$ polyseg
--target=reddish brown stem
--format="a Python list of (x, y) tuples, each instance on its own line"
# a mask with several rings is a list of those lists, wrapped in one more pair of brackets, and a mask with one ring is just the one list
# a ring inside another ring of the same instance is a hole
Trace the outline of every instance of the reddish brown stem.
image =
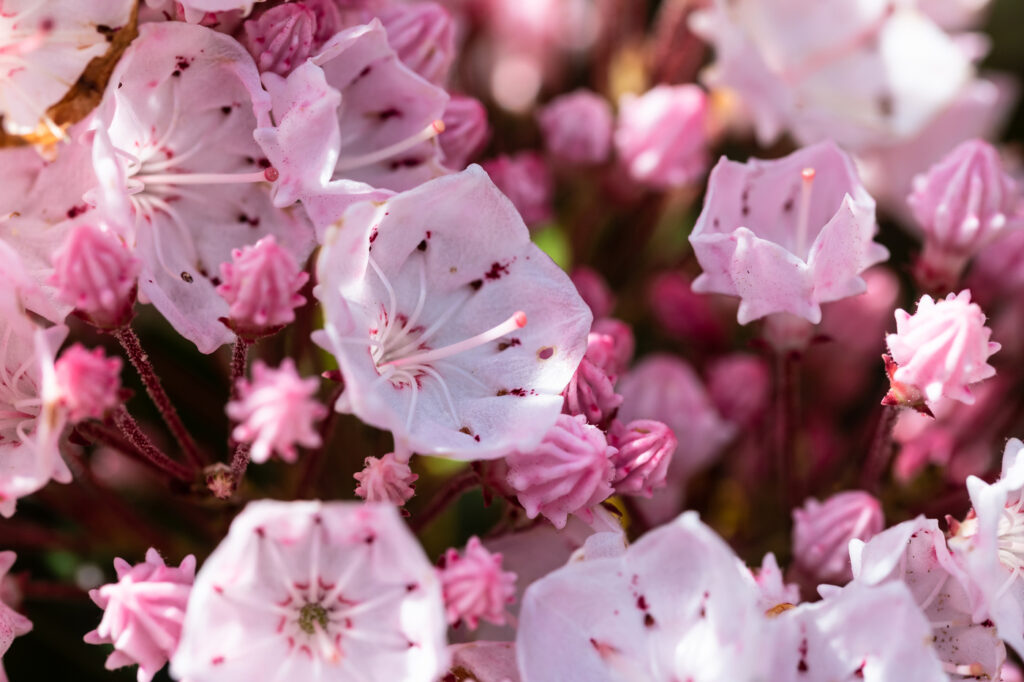
[(194, 477), (194, 471), (182, 464), (171, 459), (152, 443), (148, 436), (144, 433), (135, 420), (123, 405), (113, 412), (115, 422), (127, 441), (133, 446), (132, 452), (127, 453), (141, 455), (142, 460), (172, 477), (184, 482), (191, 482)]
[(892, 435), (898, 414), (898, 407), (883, 405), (881, 413), (876, 424), (876, 429), (868, 455), (863, 468), (860, 483), (861, 488), (873, 493), (877, 493), (880, 487), (882, 477), (889, 465), (892, 448)]
[(248, 353), (251, 343), (238, 337), (233, 347), (230, 377), (230, 395), (232, 400), (238, 399), (238, 380), (245, 377), (248, 361)]
[(251, 445), (248, 443), (239, 443), (236, 446), (232, 455), (230, 466), (233, 486), (236, 490), (239, 487), (244, 476), (250, 461), (250, 455)]
[(165, 391), (160, 380), (141, 345), (139, 338), (129, 326), (125, 326), (114, 333), (143, 382), (150, 397), (190, 462), (197, 467), (202, 467), (205, 463), (195, 442), (192, 438)]

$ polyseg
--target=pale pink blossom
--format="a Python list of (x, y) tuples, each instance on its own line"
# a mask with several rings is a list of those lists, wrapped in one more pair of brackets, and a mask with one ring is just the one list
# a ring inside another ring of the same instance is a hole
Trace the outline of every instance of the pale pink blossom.
[(317, 17), (313, 10), (301, 2), (294, 2), (273, 7), (255, 18), (245, 22), (244, 27), (245, 34), (243, 43), (255, 60), (260, 72), (270, 71), (285, 76), (310, 56), (314, 50), (317, 25)]
[(444, 129), (438, 138), (443, 154), (444, 165), (454, 171), (462, 170), (483, 150), (491, 134), (486, 107), (478, 100), (469, 96), (453, 94), (446, 107), (442, 118)]
[(725, 294), (740, 297), (737, 319), (741, 325), (774, 313), (789, 313), (816, 325), (821, 319), (821, 304), (862, 293), (867, 287), (860, 274), (868, 267), (889, 257), (885, 248), (872, 240), (877, 231), (874, 202), (864, 189), (848, 156), (832, 143), (824, 142), (795, 152), (779, 160), (753, 160), (743, 165), (723, 158), (711, 173), (704, 207), (689, 238), (703, 272), (693, 283), (694, 292)]
[(628, 94), (622, 97), (619, 104), (619, 115), (614, 135), (615, 147), (621, 162), (633, 180), (658, 188), (670, 188), (688, 185), (701, 177), (708, 165), (707, 96), (699, 86), (689, 85), (659, 85), (639, 96)]
[(62, 352), (54, 367), (59, 401), (68, 411), (68, 418), (72, 423), (92, 418), (101, 419), (105, 412), (119, 404), (120, 376), (122, 361), (117, 357), (107, 357), (102, 348), (95, 348), (90, 352), (78, 343)]
[(544, 223), (552, 217), (552, 206), (554, 183), (549, 168), (541, 155), (530, 150), (511, 155), (503, 155), (485, 162), (481, 164), (496, 186), (511, 200), (527, 225), (532, 228)]
[(137, 280), (141, 265), (121, 239), (112, 231), (83, 224), (73, 229), (53, 256), (54, 271), (49, 281), (57, 288), (57, 295), (63, 301), (73, 306), (81, 316), (95, 326), (105, 329), (118, 329), (132, 320), (137, 288)]
[(597, 164), (607, 160), (611, 150), (612, 127), (614, 119), (611, 107), (607, 100), (592, 91), (581, 89), (555, 98), (539, 111), (537, 116), (547, 152), (557, 160), (573, 164)]
[(611, 457), (616, 453), (615, 448), (608, 445), (605, 435), (601, 430), (588, 424), (583, 416), (561, 415), (539, 445), (530, 449), (513, 452), (507, 456), (509, 484), (513, 487), (529, 518), (534, 518), (542, 514), (558, 528), (563, 528), (569, 515), (575, 514), (585, 519), (590, 518), (592, 508), (612, 494), (611, 481), (615, 472)]
[(847, 149), (856, 150), (909, 138), (918, 132), (955, 99), (972, 75), (971, 63), (955, 41), (920, 13), (914, 5), (861, 1), (830, 0), (809, 6), (784, 0), (746, 0), (736, 3), (726, 0), (715, 0), (691, 22), (691, 27), (714, 46), (715, 60), (702, 77), (711, 87), (735, 90), (752, 120), (759, 140), (766, 147), (787, 129), (801, 145), (832, 138)]
[(274, 236), (270, 235), (249, 246), (232, 250), (232, 262), (220, 264), (222, 283), (217, 286), (217, 291), (229, 305), (229, 312), (225, 323), (242, 338), (251, 339), (267, 335), (275, 332), (295, 319), (294, 309), (304, 304), (307, 300), (298, 293), (309, 279), (308, 273), (302, 271), (290, 252), (278, 245)]
[(812, 498), (806, 500), (804, 507), (792, 510), (794, 524), (792, 540), (794, 562), (814, 581), (844, 584), (852, 578), (848, 547), (851, 539), (869, 540), (884, 529), (884, 519), (880, 502), (868, 493), (860, 491), (849, 491), (836, 494), (821, 502)]
[(364, 460), (364, 469), (353, 476), (359, 483), (355, 490), (355, 494), (369, 502), (385, 502), (400, 506), (406, 503), (415, 493), (413, 483), (419, 478), (418, 474), (413, 474), (407, 462), (402, 461), (395, 457), (394, 453), (387, 453), (380, 458), (368, 457)]
[(615, 306), (615, 296), (604, 277), (591, 267), (581, 265), (573, 268), (570, 274), (573, 282), (582, 298), (591, 309), (595, 320), (599, 320), (611, 314)]
[(764, 611), (768, 612), (781, 606), (795, 606), (800, 603), (800, 590), (797, 584), (786, 583), (782, 572), (773, 553), (769, 552), (762, 560), (761, 566), (752, 573), (759, 592), (758, 607)]
[(34, 133), (40, 128), (62, 138), (63, 134), (58, 126), (46, 117), (47, 109), (60, 100), (77, 80), (91, 60), (106, 54), (109, 48), (109, 33), (128, 24), (134, 4), (131, 0), (50, 0), (43, 2), (32, 0), (7, 0), (0, 15), (0, 53), (2, 57), (0, 68), (0, 116), (6, 133), (18, 135)]
[(618, 494), (639, 494), (650, 497), (655, 489), (664, 486), (671, 459), (677, 448), (676, 436), (668, 426), (658, 421), (645, 419), (631, 421), (627, 425), (615, 420), (608, 432), (608, 443), (618, 450), (611, 458), (615, 469), (612, 484)]
[(270, 107), (270, 98), (260, 87), (258, 69), (243, 46), (228, 36), (201, 26), (175, 21), (144, 24), (114, 69), (97, 117), (92, 146), (93, 166), (103, 195), (117, 188), (135, 218), (127, 226), (114, 225), (142, 262), (139, 284), (140, 298), (153, 304), (180, 334), (193, 341), (201, 352), (210, 353), (235, 336), (219, 319), (228, 315), (228, 305), (215, 291), (219, 264), (230, 260), (232, 250), (271, 234), (302, 263), (312, 246), (312, 230), (299, 209), (276, 209), (271, 203), (270, 182), (277, 174), (253, 138), (254, 128)]
[(515, 599), (516, 574), (502, 570), (502, 555), (489, 552), (476, 536), (469, 539), (463, 555), (453, 548), (448, 549), (439, 570), (448, 622), (453, 625), (464, 621), (470, 629), (476, 629), (479, 620), (484, 620), (502, 626), (506, 621), (506, 606)]
[(317, 263), (319, 285), (314, 293), (324, 307), (325, 328), (314, 339), (338, 359), (346, 390), (336, 407), (394, 435), (396, 456), (406, 458), (412, 452), (469, 460), (501, 457), (515, 448), (530, 449), (538, 444), (561, 411), (563, 391), (584, 354), (591, 315), (566, 274), (529, 240), (529, 233), (514, 208), (476, 165), (461, 173), (436, 180), (382, 202), (353, 205), (328, 232)]
[(1003, 232), (1024, 227), (1024, 206), (1015, 181), (1004, 170), (997, 150), (981, 140), (974, 139), (963, 143), (914, 180), (914, 189), (907, 200), (918, 225), (924, 233), (924, 249), (915, 267), (918, 278), (924, 284), (935, 282), (947, 287), (956, 283), (968, 259)]
[(238, 399), (228, 403), (226, 409), (228, 416), (238, 423), (231, 435), (240, 442), (252, 443), (251, 458), (254, 462), (265, 462), (273, 453), (290, 463), (297, 459), (297, 446), (312, 448), (321, 445), (321, 436), (313, 424), (327, 414), (327, 409), (314, 398), (319, 382), (314, 376), (304, 379), (299, 375), (291, 358), (286, 358), (276, 370), (259, 361), (254, 364), (252, 382), (242, 378), (238, 380)]
[(883, 531), (867, 542), (855, 540), (849, 544), (854, 580), (869, 585), (878, 585), (890, 581), (902, 581), (909, 589), (933, 629), (934, 647), (947, 672), (960, 676), (976, 676), (994, 680), (1006, 657), (1005, 647), (991, 622), (975, 622), (972, 617), (970, 579), (952, 557), (944, 535), (935, 520), (919, 517)]
[(446, 621), (439, 577), (394, 506), (386, 504), (258, 501), (249, 504), (233, 521), (227, 536), (202, 566), (195, 581), (178, 648), (171, 661), (171, 676), (193, 682), (240, 682), (274, 675), (311, 682), (374, 680), (404, 680), (408, 682), (435, 682), (447, 668)]
[(158, 552), (151, 547), (147, 552), (145, 562), (133, 566), (118, 557), (114, 562), (118, 580), (90, 591), (89, 596), (105, 612), (98, 627), (85, 635), (85, 642), (92, 644), (114, 644), (114, 650), (106, 660), (106, 669), (111, 670), (129, 665), (138, 664), (137, 682), (149, 682), (166, 663), (177, 647), (190, 593), (195, 576), (196, 561), (193, 555), (186, 556), (177, 568), (167, 566)]
[(985, 324), (985, 315), (977, 304), (971, 302), (969, 289), (936, 301), (926, 294), (921, 298), (913, 316), (902, 309), (896, 311), (897, 332), (886, 337), (888, 349), (896, 368), (892, 375), (895, 390), (890, 392), (898, 400), (896, 383), (901, 384), (920, 392), (927, 401), (934, 401), (944, 396), (968, 404), (976, 401), (969, 386), (995, 375), (995, 369), (987, 362), (989, 357), (1000, 349), (1000, 344), (990, 341), (991, 331)]
[[(5, 654), (12, 644), (15, 638), (26, 634), (32, 630), (33, 624), (28, 618), (14, 610), (12, 606), (4, 601), (0, 601), (0, 659)], [(11, 551), (1, 551), (0, 556), (0, 580), (4, 580), (16, 560), (16, 554)], [(7, 682), (7, 677), (2, 664), (2, 660), (0, 660), (0, 680)]]
[(734, 423), (748, 427), (763, 415), (770, 404), (772, 383), (770, 369), (764, 361), (757, 356), (740, 353), (734, 353), (715, 360), (708, 369), (708, 389), (711, 399), (724, 418)]
[(264, 0), (175, 0), (183, 7), (185, 20), (192, 23), (197, 23), (206, 19), (209, 14), (234, 11), (240, 12), (243, 16), (251, 13), (254, 5)]
[(433, 2), (408, 3), (394, 2), (381, 10), (379, 15), (387, 34), (388, 43), (405, 66), (426, 80), (437, 85), (444, 85), (456, 54), (455, 43), (455, 24), (450, 13), (443, 5)]

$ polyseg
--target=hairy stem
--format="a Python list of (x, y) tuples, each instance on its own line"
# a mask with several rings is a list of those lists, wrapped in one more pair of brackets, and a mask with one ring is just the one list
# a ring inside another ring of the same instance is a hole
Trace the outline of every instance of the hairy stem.
[(194, 470), (170, 458), (154, 445), (122, 404), (114, 413), (114, 420), (127, 442), (131, 444), (133, 451), (126, 453), (141, 456), (142, 461), (146, 462), (166, 474), (183, 482), (191, 482), (194, 476)]

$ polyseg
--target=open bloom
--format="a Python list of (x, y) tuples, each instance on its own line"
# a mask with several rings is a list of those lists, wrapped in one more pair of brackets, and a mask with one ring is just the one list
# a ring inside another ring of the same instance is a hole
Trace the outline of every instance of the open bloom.
[(985, 324), (985, 315), (976, 303), (971, 303), (969, 289), (957, 294), (950, 294), (946, 299), (937, 301), (926, 295), (919, 300), (916, 312), (912, 315), (903, 310), (896, 310), (897, 332), (886, 336), (886, 343), (896, 368), (891, 374), (893, 388), (885, 400), (901, 403), (900, 394), (907, 393), (901, 386), (909, 387), (910, 394), (916, 391), (930, 402), (944, 396), (971, 405), (975, 400), (969, 386), (995, 375), (995, 369), (987, 362), (989, 357), (1000, 349), (1000, 344), (990, 341), (991, 331)]
[(85, 636), (85, 641), (92, 644), (114, 644), (114, 650), (106, 661), (107, 670), (138, 663), (138, 682), (149, 682), (166, 663), (178, 645), (189, 595), (195, 575), (196, 561), (193, 555), (186, 556), (178, 567), (168, 567), (155, 548), (147, 550), (145, 562), (133, 566), (119, 558), (113, 562), (119, 580), (90, 591), (90, 597), (105, 612), (100, 625)]
[(406, 680), (410, 682), (433, 682), (444, 672), (447, 655), (445, 644), (446, 624), (440, 582), (434, 569), (392, 505), (380, 504), (261, 501), (250, 503), (233, 522), (227, 536), (200, 569), (193, 588), (179, 646), (171, 661), (172, 676), (194, 682), (219, 682), (261, 679), (270, 671), (285, 678), (315, 682), (356, 682), (364, 680)]
[(337, 407), (395, 435), (397, 457), (416, 452), (465, 459), (496, 458), (516, 448), (527, 450), (539, 443), (561, 409), (561, 394), (584, 353), (591, 315), (566, 274), (529, 240), (527, 229), (511, 204), (475, 165), (462, 173), (435, 180), (383, 202), (362, 203), (351, 207), (329, 231), (317, 263), (319, 285), (314, 293), (324, 306), (326, 328), (314, 337), (338, 359), (346, 389)]
[(689, 240), (704, 271), (693, 283), (694, 292), (727, 294), (741, 298), (737, 319), (743, 325), (771, 313), (787, 312), (816, 324), (821, 320), (820, 304), (863, 293), (867, 287), (860, 275), (866, 268), (889, 257), (885, 248), (872, 241), (877, 230), (874, 202), (864, 189), (848, 156), (832, 143), (826, 142), (799, 150), (782, 159), (770, 161), (753, 160), (743, 165), (723, 158), (712, 171), (704, 206)]

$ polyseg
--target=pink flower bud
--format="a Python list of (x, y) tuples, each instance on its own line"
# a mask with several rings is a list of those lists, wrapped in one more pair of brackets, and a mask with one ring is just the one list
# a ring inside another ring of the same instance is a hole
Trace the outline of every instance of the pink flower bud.
[(387, 453), (382, 458), (368, 457), (364, 459), (364, 469), (353, 476), (360, 484), (355, 491), (358, 496), (369, 502), (385, 502), (400, 506), (404, 504), (415, 494), (413, 483), (420, 477), (412, 473), (408, 464), (397, 459), (393, 453)]
[(997, 150), (984, 141), (975, 139), (962, 143), (926, 172), (914, 178), (914, 189), (907, 200), (919, 225), (925, 233), (924, 250), (917, 265), (918, 278), (925, 277), (925, 282), (955, 285), (967, 260), (1002, 232), (1024, 225), (1019, 192), (1013, 179), (1005, 173)]
[(291, 254), (276, 243), (276, 238), (272, 235), (259, 240), (256, 244), (232, 251), (232, 263), (221, 263), (222, 282), (216, 290), (229, 304), (229, 317), (222, 321), (240, 336), (251, 340), (274, 333), (295, 319), (294, 309), (304, 304), (306, 299), (298, 293), (308, 280), (308, 273), (301, 271)]
[(564, 398), (563, 413), (570, 415), (582, 415), (589, 423), (603, 427), (607, 425), (615, 415), (623, 400), (614, 390), (614, 383), (617, 377), (609, 372), (617, 368), (614, 350), (614, 341), (613, 337), (591, 333), (588, 337), (588, 350), (563, 393)]
[(638, 494), (650, 497), (654, 490), (663, 486), (670, 462), (677, 446), (677, 440), (672, 430), (662, 422), (651, 420), (635, 420), (626, 425), (615, 421), (609, 431), (609, 444), (619, 450), (611, 459), (615, 470), (612, 482), (617, 493)]
[(451, 96), (442, 117), (444, 129), (438, 138), (444, 157), (444, 165), (453, 170), (461, 170), (481, 152), (491, 134), (486, 108), (475, 98), (457, 94)]
[(985, 315), (977, 304), (971, 303), (969, 289), (956, 294), (950, 294), (946, 299), (937, 301), (926, 295), (919, 300), (916, 313), (912, 315), (902, 310), (896, 310), (897, 333), (887, 335), (886, 342), (895, 367), (891, 375), (894, 386), (882, 404), (911, 404), (897, 395), (897, 383), (919, 392), (925, 400), (934, 401), (943, 396), (971, 405), (975, 399), (968, 386), (995, 375), (995, 369), (987, 363), (988, 358), (1000, 348), (1000, 344), (989, 341), (992, 332), (985, 324)]
[(604, 98), (590, 91), (581, 89), (554, 99), (538, 113), (538, 120), (548, 153), (558, 160), (574, 164), (596, 164), (606, 161), (610, 152), (613, 121), (611, 106)]
[(448, 11), (440, 5), (432, 2), (422, 2), (413, 4), (396, 3), (380, 16), (386, 31), (389, 45), (408, 68), (432, 83), (442, 85), (446, 79), (455, 55), (454, 24)]
[(148, 682), (166, 663), (177, 647), (189, 595), (194, 581), (196, 564), (194, 555), (187, 556), (177, 568), (166, 566), (156, 549), (147, 550), (145, 562), (132, 566), (120, 558), (114, 560), (118, 581), (90, 591), (90, 597), (105, 612), (98, 628), (85, 635), (85, 642), (92, 644), (114, 644), (114, 652), (107, 658), (106, 667), (112, 669), (133, 664), (139, 664), (139, 682)]
[(611, 481), (614, 471), (610, 457), (615, 454), (615, 448), (608, 445), (604, 434), (600, 429), (587, 424), (583, 416), (560, 415), (539, 446), (530, 452), (515, 452), (506, 457), (509, 468), (507, 480), (514, 489), (529, 518), (542, 514), (558, 528), (564, 528), (569, 513), (587, 517), (591, 515), (590, 508), (598, 504), (612, 494)]
[(258, 463), (264, 462), (275, 452), (287, 462), (294, 462), (297, 457), (296, 445), (307, 447), (319, 447), (321, 439), (313, 424), (327, 414), (327, 409), (312, 397), (316, 393), (318, 382), (315, 378), (301, 379), (291, 358), (286, 358), (276, 370), (259, 361), (254, 364), (252, 383), (243, 378), (238, 381), (238, 399), (227, 404), (226, 410), (229, 417), (239, 423), (232, 432), (232, 437), (239, 442), (252, 443), (251, 459)]
[(550, 219), (552, 215), (553, 180), (549, 170), (542, 157), (535, 152), (522, 152), (511, 156), (503, 155), (482, 164), (492, 181), (513, 203), (525, 222), (530, 227), (534, 227)]
[(580, 295), (591, 309), (595, 320), (609, 316), (615, 305), (615, 297), (604, 277), (594, 269), (586, 266), (575, 266), (571, 273), (571, 278)]
[(627, 322), (613, 318), (605, 318), (594, 321), (591, 333), (609, 338), (611, 341), (610, 356), (606, 365), (606, 372), (615, 377), (621, 376), (628, 368), (635, 352), (635, 340), (632, 328)]
[(302, 63), (313, 53), (315, 46), (314, 37), (317, 27), (316, 17), (313, 11), (300, 2), (276, 6), (261, 14), (257, 19), (250, 19), (244, 23), (245, 35), (243, 42), (255, 60), (260, 72), (272, 72), (286, 77), (296, 66)]
[(639, 96), (625, 94), (620, 101), (618, 122), (614, 135), (615, 145), (622, 164), (635, 181), (658, 188), (669, 188), (687, 185), (703, 174), (709, 163), (706, 123), (708, 105), (704, 90), (694, 85), (660, 85)]
[(118, 357), (107, 358), (102, 348), (95, 348), (91, 352), (79, 344), (75, 344), (63, 352), (55, 364), (55, 372), (60, 402), (67, 408), (69, 417), (72, 422), (102, 418), (105, 412), (119, 403), (120, 376), (122, 361)]
[(802, 508), (793, 510), (793, 554), (797, 565), (815, 581), (842, 584), (853, 579), (848, 547), (851, 539), (867, 541), (884, 529), (884, 519), (879, 501), (867, 493), (860, 491), (847, 491), (832, 496), (823, 502), (809, 497)]
[(648, 303), (657, 322), (669, 334), (678, 339), (704, 346), (716, 346), (724, 342), (725, 334), (722, 322), (716, 314), (709, 297), (694, 292), (688, 279), (680, 273), (666, 272), (655, 277), (650, 284), (647, 295)]
[(83, 224), (75, 227), (53, 257), (54, 271), (50, 281), (57, 289), (59, 299), (75, 307), (77, 313), (93, 325), (103, 329), (116, 329), (128, 323), (132, 319), (140, 263), (114, 233)]
[(728, 420), (740, 425), (749, 425), (764, 413), (769, 403), (771, 387), (771, 373), (765, 362), (756, 356), (736, 353), (716, 360), (708, 371), (708, 387), (711, 398), (720, 413)]
[(439, 570), (448, 622), (453, 625), (461, 621), (466, 622), (470, 629), (475, 629), (480, 619), (500, 626), (506, 623), (506, 606), (514, 601), (516, 573), (502, 571), (502, 554), (491, 554), (475, 536), (470, 538), (463, 555), (454, 549), (448, 549), (444, 556), (442, 566)]

